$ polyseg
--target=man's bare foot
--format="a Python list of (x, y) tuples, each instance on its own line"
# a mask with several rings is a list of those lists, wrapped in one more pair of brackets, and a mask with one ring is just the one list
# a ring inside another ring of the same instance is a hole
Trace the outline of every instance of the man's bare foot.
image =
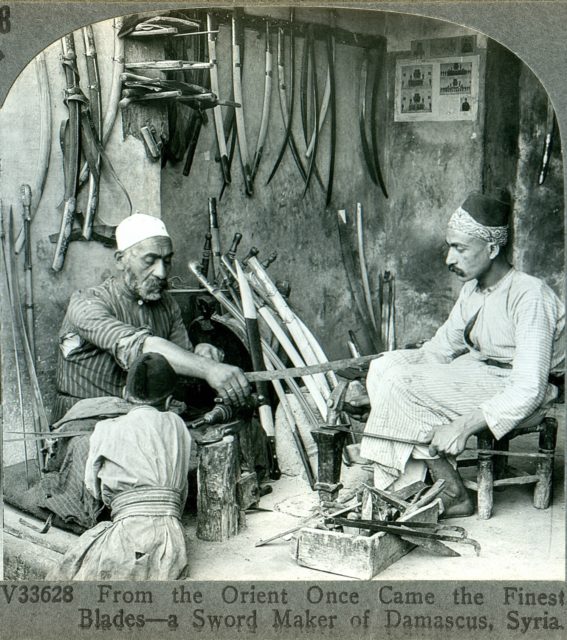
[(467, 517), (473, 515), (474, 511), (474, 504), (458, 472), (446, 458), (440, 457), (441, 458), (426, 460), (426, 463), (433, 481), (441, 479), (445, 479), (445, 485), (440, 497), (443, 503), (444, 511), (440, 518), (445, 519), (459, 517)]
[(440, 519), (445, 519), (461, 517), (468, 517), (473, 515), (475, 510), (474, 502), (473, 502), (465, 487), (465, 496), (460, 499), (453, 498), (446, 495), (443, 491), (440, 496), (443, 503), (444, 509), (443, 513), (440, 515)]

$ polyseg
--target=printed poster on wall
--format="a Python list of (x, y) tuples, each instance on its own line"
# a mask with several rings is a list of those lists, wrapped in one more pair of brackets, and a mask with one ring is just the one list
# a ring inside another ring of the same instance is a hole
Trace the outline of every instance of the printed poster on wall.
[(475, 120), (477, 115), (479, 86), (479, 55), (422, 60), (398, 60), (396, 64), (395, 107), (395, 121), (438, 121)]

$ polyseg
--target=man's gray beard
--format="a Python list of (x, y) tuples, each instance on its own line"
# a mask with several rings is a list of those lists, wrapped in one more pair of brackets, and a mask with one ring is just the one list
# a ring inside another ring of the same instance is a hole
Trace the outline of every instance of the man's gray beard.
[(137, 278), (128, 267), (125, 272), (125, 284), (135, 295), (144, 301), (151, 302), (161, 300), (163, 289), (149, 286), (149, 284), (152, 280), (157, 281), (152, 275), (145, 283), (140, 284)]

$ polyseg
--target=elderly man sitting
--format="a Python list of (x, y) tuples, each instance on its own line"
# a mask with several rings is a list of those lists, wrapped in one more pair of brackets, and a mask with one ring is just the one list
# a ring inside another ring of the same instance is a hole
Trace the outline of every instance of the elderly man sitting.
[(71, 298), (59, 335), (60, 349), (57, 376), (58, 394), (53, 419), (57, 420), (80, 399), (107, 396), (121, 396), (130, 364), (143, 352), (158, 352), (165, 357), (178, 375), (204, 379), (226, 401), (241, 403), (250, 392), (249, 384), (242, 371), (236, 367), (221, 363), (219, 351), (207, 343), (192, 348), (177, 304), (166, 290), (173, 252), (172, 241), (163, 222), (155, 217), (138, 213), (125, 219), (116, 229), (117, 250), (115, 256), (118, 277), (111, 277), (99, 285), (75, 292)]
[[(434, 481), (441, 478), (446, 481), (443, 499), (446, 517), (471, 515), (475, 508), (456, 469), (454, 457), (463, 451), (470, 436), (488, 427), (496, 438), (501, 438), (537, 409), (555, 398), (558, 389), (547, 382), (550, 372), (562, 371), (564, 364), (564, 305), (545, 282), (512, 268), (506, 257), (504, 248), (507, 242), (509, 205), (494, 198), (473, 193), (454, 213), (449, 221), (446, 238), (448, 249), (446, 265), (464, 284), (449, 317), (432, 339), (416, 350), (391, 351), (373, 362), (367, 377), (367, 388), (371, 409), (361, 446), (361, 455), (375, 462), (374, 479), (376, 487), (385, 488), (397, 481), (423, 478), (427, 467)], [(423, 442), (419, 445), (406, 444), (403, 440)]]
[[(107, 278), (102, 284), (73, 293), (59, 335), (59, 357), (57, 375), (57, 395), (52, 420), (58, 431), (85, 431), (89, 436), (97, 421), (103, 418), (115, 417), (129, 412), (132, 406), (122, 399), (128, 371), (135, 360), (144, 353), (153, 352), (164, 357), (177, 375), (204, 379), (227, 403), (242, 404), (251, 391), (244, 373), (237, 367), (220, 362), (222, 356), (213, 345), (201, 344), (192, 349), (177, 303), (166, 290), (173, 252), (172, 241), (163, 222), (158, 218), (137, 212), (120, 223), (116, 230), (117, 250), (114, 255), (119, 276)], [(44, 494), (41, 504), (71, 525), (76, 524), (83, 528), (92, 527), (96, 522), (101, 506), (85, 489), (83, 481), (88, 450), (88, 437), (74, 437), (58, 441), (48, 462), (42, 483)]]

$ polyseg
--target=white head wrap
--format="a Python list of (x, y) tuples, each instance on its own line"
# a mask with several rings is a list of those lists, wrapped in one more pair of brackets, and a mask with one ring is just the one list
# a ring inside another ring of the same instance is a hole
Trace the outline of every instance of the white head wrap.
[(458, 207), (449, 220), (448, 227), (489, 243), (503, 246), (507, 244), (508, 238), (508, 226), (486, 226), (475, 220), (464, 208)]
[(162, 220), (157, 217), (137, 212), (124, 219), (116, 228), (116, 241), (118, 250), (123, 251), (144, 240), (154, 237), (170, 237)]

